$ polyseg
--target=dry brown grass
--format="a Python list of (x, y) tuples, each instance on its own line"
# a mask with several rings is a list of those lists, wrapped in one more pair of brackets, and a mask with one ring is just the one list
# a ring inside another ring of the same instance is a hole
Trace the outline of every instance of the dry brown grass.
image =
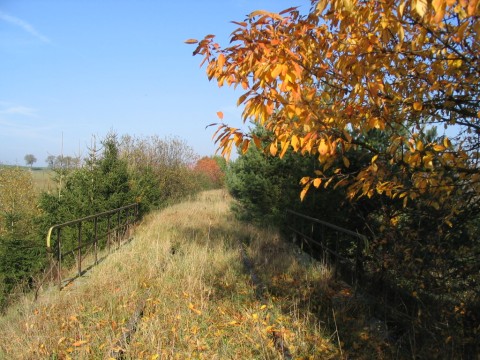
[[(282, 335), (294, 358), (307, 359), (320, 359), (337, 358), (340, 354), (330, 333), (324, 334), (324, 327), (316, 315), (318, 303), (314, 298), (319, 292), (327, 291), (330, 273), (326, 268), (302, 255), (292, 246), (280, 240), (277, 232), (267, 229), (259, 229), (237, 222), (229, 211), (230, 199), (222, 190), (203, 192), (198, 198), (149, 215), (137, 229), (134, 240), (114, 253), (85, 276), (60, 292), (53, 287), (44, 290), (37, 303), (27, 297), (9, 311), (0, 321), (0, 358), (11, 359), (95, 359), (108, 358), (139, 303), (146, 299), (143, 314), (129, 344), (123, 348), (124, 359), (277, 359), (282, 357), (275, 348), (271, 334), (275, 332)], [(239, 249), (241, 243), (247, 244), (247, 251), (268, 289), (264, 301), (259, 301), (243, 266)]]
[(56, 190), (56, 184), (54, 180), (54, 173), (52, 170), (43, 168), (45, 169), (34, 169), (31, 171), (34, 187), (37, 192), (47, 191), (52, 191)]

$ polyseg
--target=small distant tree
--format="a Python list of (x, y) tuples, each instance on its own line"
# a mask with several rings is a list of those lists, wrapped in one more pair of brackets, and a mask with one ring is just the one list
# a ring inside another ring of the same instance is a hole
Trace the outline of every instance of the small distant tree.
[(45, 162), (46, 161), (48, 167), (52, 169), (54, 168), (56, 157), (54, 155), (50, 155), (46, 158)]
[(30, 166), (31, 169), (33, 165), (37, 161), (36, 157), (32, 154), (29, 154), (25, 155), (24, 159), (27, 165)]

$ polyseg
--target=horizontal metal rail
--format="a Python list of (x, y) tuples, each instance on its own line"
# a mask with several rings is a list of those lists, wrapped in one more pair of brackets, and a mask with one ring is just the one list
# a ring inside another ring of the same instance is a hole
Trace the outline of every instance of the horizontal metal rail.
[[(94, 246), (94, 265), (98, 264), (98, 254), (99, 240), (105, 238), (109, 251), (111, 244), (111, 238), (113, 237), (118, 246), (120, 242), (129, 231), (130, 227), (138, 220), (138, 203), (133, 203), (119, 208), (102, 212), (63, 223), (54, 225), (49, 228), (46, 241), (47, 251), (50, 255), (51, 265), (51, 270), (56, 269), (59, 290), (62, 288), (62, 260), (65, 255), (73, 255), (76, 259), (78, 271), (77, 277), (82, 276), (82, 260), (86, 251), (82, 252), (82, 250), (89, 246)], [(69, 228), (68, 238), (69, 248), (65, 250), (61, 248), (65, 241), (62, 236), (62, 229)], [(53, 234), (56, 234), (54, 247), (52, 243)]]
[(287, 212), (310, 221), (311, 222), (317, 223), (332, 229), (338, 232), (339, 232), (350, 235), (351, 236), (359, 238), (366, 241), (367, 237), (366, 236), (350, 230), (344, 228), (312, 217), (299, 213), (289, 209), (287, 209)]
[(61, 228), (72, 225), (87, 221), (93, 219), (116, 213), (126, 209), (134, 208), (138, 216), (138, 203), (133, 203), (116, 209), (110, 210), (81, 218), (73, 220), (63, 223), (54, 225), (48, 229), (46, 244), (47, 242), (47, 248), (50, 249), (51, 247), (51, 236), (53, 231), (58, 228)]
[(353, 264), (353, 260), (348, 258), (344, 257), (335, 251), (330, 249), (320, 242), (306, 235), (300, 231), (297, 230), (291, 226), (288, 226), (288, 229), (292, 231), (296, 234), (302, 236), (304, 239), (321, 247), (323, 251), (327, 252), (341, 260), (346, 263), (348, 263)]
[[(298, 236), (302, 244), (307, 244), (312, 251), (315, 246), (320, 248), (324, 260), (329, 261), (333, 260), (335, 277), (336, 278), (340, 265), (352, 275), (351, 283), (356, 287), (360, 278), (363, 274), (364, 251), (368, 248), (368, 237), (359, 233), (339, 226), (295, 211), (288, 209), (286, 211), (288, 215), (292, 215), (286, 225), (287, 229)], [(325, 231), (329, 231), (328, 235)]]

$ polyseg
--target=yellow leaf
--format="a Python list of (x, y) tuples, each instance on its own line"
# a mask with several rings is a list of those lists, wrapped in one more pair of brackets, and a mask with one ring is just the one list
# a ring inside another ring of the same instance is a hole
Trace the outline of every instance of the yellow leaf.
[(300, 194), (301, 201), (303, 201), (303, 200), (307, 193), (310, 186), (310, 183), (306, 185), (302, 190)]
[(476, 15), (475, 14), (476, 11), (478, 16), (478, 0), (471, 0), (468, 2), (468, 6), (467, 8), (469, 17), (470, 16)]
[(221, 53), (218, 57), (217, 62), (217, 66), (220, 70), (222, 68), (225, 63), (225, 59), (226, 60), (224, 55), (222, 54)]
[(313, 182), (313, 185), (317, 188), (321, 185), (322, 179), (320, 178), (315, 178)]
[(415, 2), (414, 0), (415, 8), (416, 12), (422, 17), (425, 15), (427, 8), (427, 0), (416, 0)]
[(433, 0), (432, 3), (433, 9), (434, 7), (435, 13), (434, 22), (438, 23), (441, 22), (445, 14), (445, 9), (446, 5), (444, 0)]
[(413, 107), (413, 109), (417, 111), (421, 111), (423, 107), (422, 103), (417, 101), (418, 102), (414, 102)]
[(278, 150), (276, 142), (272, 142), (270, 145), (270, 153), (273, 157), (274, 156), (277, 154), (277, 150)]
[(349, 168), (350, 164), (350, 162), (348, 158), (344, 156), (342, 158), (344, 164), (346, 168)]
[(420, 140), (419, 139), (416, 143), (416, 147), (418, 151), (422, 151), (424, 150), (424, 146), (422, 141)]
[[(249, 17), (262, 16), (267, 16), (274, 17), (274, 19), (276, 14), (263, 10), (256, 10), (249, 14)], [(280, 18), (281, 20), (281, 15)]]
[(399, 4), (401, 5), (399, 5), (398, 10), (400, 17), (403, 17), (403, 14), (406, 3), (405, 5), (405, 1), (401, 1), (403, 2)]
[(254, 141), (255, 146), (259, 149), (261, 148), (261, 141), (256, 135), (252, 135), (252, 137)]
[(437, 144), (433, 146), (434, 151), (438, 152), (443, 151), (446, 149), (445, 146), (438, 144)]
[(304, 185), (309, 182), (310, 178), (311, 177), (304, 177), (300, 180), (300, 184), (303, 185)]
[(242, 143), (243, 139), (242, 135), (239, 133), (235, 133), (234, 136), (234, 141), (236, 146), (238, 146)]
[(241, 147), (242, 154), (245, 154), (246, 153), (248, 149), (250, 144), (250, 140), (246, 139), (243, 142), (242, 149)]
[(197, 315), (201, 315), (203, 313), (200, 310), (196, 309), (192, 303), (188, 303), (190, 304), (188, 305), (189, 309), (196, 313)]
[(468, 20), (464, 20), (463, 24), (458, 27), (457, 34), (459, 42), (463, 41), (465, 33), (465, 31), (469, 24), (469, 22)]
[(320, 154), (321, 155), (326, 155), (329, 149), (328, 145), (326, 144), (324, 139), (321, 139), (320, 146), (319, 144), (318, 150)]
[(188, 39), (184, 41), (186, 42), (184, 43), (189, 44), (195, 44), (199, 42), (195, 39)]
[(223, 116), (223, 112), (219, 111), (218, 110), (217, 115), (220, 119), (221, 120), (223, 120), (224, 114)]
[(265, 305), (263, 305), (259, 308), (262, 310), (266, 308), (268, 306), (264, 304)]
[(282, 159), (289, 147), (289, 143), (288, 141), (286, 142), (282, 142), (282, 150), (279, 156)]
[(326, 7), (328, 3), (328, 1), (326, 0), (321, 0), (317, 3), (317, 7), (316, 10), (317, 10), (320, 15)]
[(446, 148), (450, 148), (452, 145), (450, 141), (446, 136), (443, 141), (443, 143)]
[(273, 79), (277, 78), (280, 73), (281, 73), (282, 69), (283, 68), (281, 64), (276, 64), (274, 68), (273, 69), (270, 74)]
[(80, 340), (78, 341), (73, 343), (72, 346), (77, 347), (81, 346), (87, 343), (87, 341), (85, 340)]
[(299, 149), (299, 145), (300, 146), (298, 137), (296, 135), (292, 135), (291, 142), (292, 148), (293, 146), (294, 151), (297, 151)]

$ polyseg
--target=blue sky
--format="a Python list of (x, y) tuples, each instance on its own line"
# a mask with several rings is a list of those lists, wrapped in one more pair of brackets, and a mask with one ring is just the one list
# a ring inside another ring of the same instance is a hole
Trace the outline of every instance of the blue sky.
[(0, 5), (0, 163), (24, 165), (25, 154), (34, 154), (39, 161), (34, 165), (45, 165), (44, 161), (48, 155), (60, 155), (63, 135), (63, 154), (86, 157), (86, 149), (93, 135), (101, 139), (109, 132), (142, 136), (158, 135), (162, 137), (177, 136), (183, 139), (200, 155), (212, 155), (216, 149), (211, 139), (214, 128), (204, 129), (207, 124), (217, 121), (216, 112), (223, 111), (226, 123), (239, 125), (242, 108), (236, 108), (236, 98), (241, 94), (227, 88), (219, 89), (216, 84), (208, 81), (204, 68), (199, 68), (201, 58), (191, 56), (195, 45), (187, 45), (183, 42), (190, 37), (199, 39), (208, 34), (215, 34), (221, 45), (228, 45), (228, 35), (237, 27), (229, 21), (242, 21), (249, 12), (259, 9), (278, 11), (300, 4), (304, 11), (308, 10), (309, 1), (303, 0), (227, 0), (223, 1), (85, 0), (1, 0)]

